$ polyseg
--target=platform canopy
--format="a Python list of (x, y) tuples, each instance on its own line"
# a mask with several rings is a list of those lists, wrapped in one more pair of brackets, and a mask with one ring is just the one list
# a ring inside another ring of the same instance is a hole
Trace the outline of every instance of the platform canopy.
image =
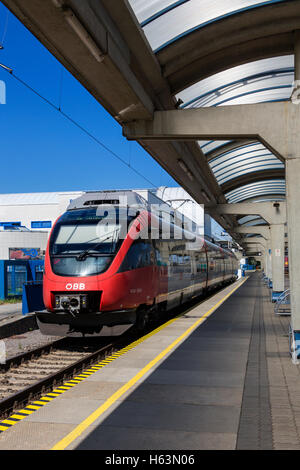
[(159, 51), (183, 37), (195, 31), (221, 19), (255, 7), (267, 4), (280, 2), (285, 0), (269, 0), (265, 1), (257, 0), (175, 0), (129, 0), (132, 6), (151, 46), (155, 52)]
[(143, 123), (154, 123), (156, 113), (197, 108), (219, 107), (241, 105), (280, 103), (290, 100), (295, 74), (294, 56), (297, 32), (300, 28), (300, 0), (91, 0), (84, 2), (77, 0), (25, 0), (1, 0), (65, 67), (73, 74), (122, 126), (127, 139), (137, 140), (154, 159), (199, 203), (205, 204), (211, 215), (231, 234), (238, 219), (232, 215), (219, 215), (216, 205), (226, 203), (282, 200), (285, 196), (285, 161), (279, 150), (257, 137), (234, 139), (226, 134), (219, 140), (210, 139), (211, 132), (197, 134), (197, 138), (185, 139), (177, 136), (167, 139), (128, 133), (128, 125)]
[[(280, 0), (259, 1), (254, 0), (129, 0), (132, 7), (150, 45), (163, 68), (164, 74), (168, 79), (180, 109), (285, 101), (290, 100), (294, 79), (294, 56), (287, 42), (288, 27), (284, 26), (285, 14), (281, 18), (281, 29), (274, 26), (280, 22), (279, 11), (287, 13), (287, 7), (295, 6), (296, 1)], [(230, 203), (249, 201), (271, 201), (285, 199), (285, 169), (284, 162), (261, 143), (256, 141), (208, 140), (197, 142), (226, 200)], [(267, 28), (271, 18), (274, 19), (273, 28)], [(253, 219), (252, 224), (260, 223)]]

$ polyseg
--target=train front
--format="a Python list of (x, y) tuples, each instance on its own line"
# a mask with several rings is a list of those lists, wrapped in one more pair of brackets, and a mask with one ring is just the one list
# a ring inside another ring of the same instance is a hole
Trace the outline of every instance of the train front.
[[(38, 326), (43, 334), (56, 335), (64, 335), (77, 332), (84, 334), (99, 333), (104, 325), (109, 326), (124, 324), (132, 324), (135, 320), (135, 316), (130, 309), (117, 309), (112, 305), (113, 311), (109, 311), (109, 305), (103, 306), (103, 291), (110, 292), (114, 285), (114, 276), (122, 260), (122, 253), (121, 246), (126, 252), (126, 244), (131, 243), (126, 238), (128, 225), (134, 218), (118, 208), (92, 208), (69, 210), (58, 219), (51, 232), (46, 253), (43, 287), (44, 302), (46, 310), (37, 313)], [(119, 297), (115, 291), (115, 298)]]

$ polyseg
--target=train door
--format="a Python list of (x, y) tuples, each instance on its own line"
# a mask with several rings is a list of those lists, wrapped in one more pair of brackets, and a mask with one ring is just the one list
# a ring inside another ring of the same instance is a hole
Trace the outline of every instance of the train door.
[(214, 254), (216, 261), (216, 273), (215, 282), (216, 284), (220, 284), (224, 282), (225, 278), (225, 265), (224, 252), (221, 248), (217, 247), (214, 247)]
[(168, 296), (168, 273), (169, 269), (168, 262), (169, 264), (168, 253), (169, 252), (168, 245), (162, 240), (154, 240), (155, 259), (156, 265), (154, 272), (155, 277), (154, 281), (156, 292), (156, 303), (158, 304), (163, 302), (167, 302)]
[(229, 254), (225, 253), (225, 280), (229, 281), (233, 276), (233, 259), (231, 255), (232, 254)]
[(157, 294), (157, 282), (155, 272), (155, 252), (152, 243), (147, 240), (137, 239), (132, 244), (122, 264), (122, 271), (127, 273), (128, 280), (133, 287), (129, 293), (132, 295), (131, 300), (136, 304), (152, 304)]
[(182, 285), (181, 287), (182, 291), (181, 298), (182, 296), (182, 301), (186, 301), (194, 296), (194, 276), (192, 258), (192, 254), (189, 250), (184, 253), (183, 260), (183, 276)]
[(169, 265), (168, 288), (168, 308), (172, 308), (180, 304), (181, 301), (184, 282), (184, 249), (185, 247), (181, 240), (179, 241), (173, 239), (169, 241)]
[(216, 272), (217, 268), (216, 263), (215, 251), (210, 243), (206, 243), (207, 249), (207, 257), (208, 261), (207, 278), (207, 286), (209, 287), (213, 287), (216, 282)]
[(194, 295), (201, 295), (206, 288), (207, 286), (207, 270), (208, 266), (207, 259), (207, 255), (206, 250), (204, 245), (202, 249), (200, 252), (196, 252), (194, 257), (195, 261), (194, 280)]
[(221, 247), (220, 250), (219, 254), (220, 260), (220, 282), (225, 282), (226, 278), (226, 257), (223, 249)]

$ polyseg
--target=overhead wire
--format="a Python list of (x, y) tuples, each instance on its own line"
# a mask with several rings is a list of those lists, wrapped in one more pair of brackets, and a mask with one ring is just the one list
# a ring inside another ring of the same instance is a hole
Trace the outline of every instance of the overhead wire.
[(4, 65), (0, 63), (0, 67), (8, 73), (17, 81), (37, 96), (43, 101), (59, 113), (66, 119), (79, 129), (100, 146), (109, 153), (125, 165), (136, 174), (143, 179), (153, 187), (157, 188), (159, 187), (146, 177), (129, 163), (114, 151), (105, 144), (87, 129), (77, 121), (68, 114), (64, 112), (61, 108), (61, 102), (58, 106), (47, 98), (34, 88), (14, 73), (13, 69)]

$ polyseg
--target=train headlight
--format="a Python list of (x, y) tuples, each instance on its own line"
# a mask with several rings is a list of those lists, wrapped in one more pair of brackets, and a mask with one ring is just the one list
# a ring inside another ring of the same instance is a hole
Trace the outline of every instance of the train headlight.
[(87, 295), (80, 295), (76, 296), (72, 295), (67, 296), (55, 295), (55, 309), (59, 310), (63, 310), (62, 309), (71, 313), (80, 313), (80, 311), (86, 311), (88, 308), (88, 304), (89, 304)]
[(81, 301), (81, 308), (83, 309), (87, 309), (88, 305), (88, 300), (86, 295), (81, 295), (80, 299)]
[(57, 294), (55, 297), (55, 308), (59, 309), (61, 306), (60, 298)]

